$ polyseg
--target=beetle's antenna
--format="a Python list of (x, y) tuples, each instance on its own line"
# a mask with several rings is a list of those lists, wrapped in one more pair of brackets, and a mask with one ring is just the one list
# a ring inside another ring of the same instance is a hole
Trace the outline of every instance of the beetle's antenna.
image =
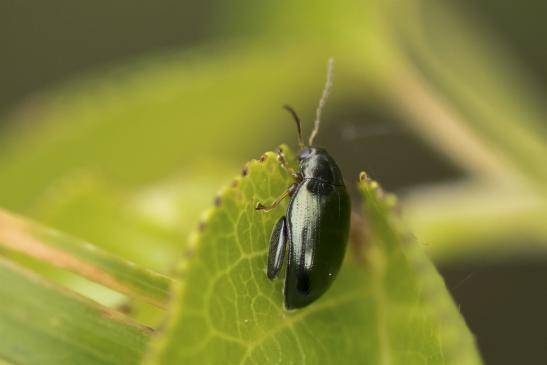
[(289, 112), (292, 116), (297, 126), (299, 145), (301, 149), (304, 147), (304, 142), (303, 142), (301, 126), (300, 120), (296, 112), (295, 111), (292, 107), (288, 105), (284, 105), (283, 108)]
[(332, 87), (333, 81), (333, 71), (334, 61), (332, 57), (328, 59), (327, 77), (325, 86), (316, 111), (316, 117), (314, 123), (314, 128), (310, 135), (308, 145), (311, 146), (319, 130), (321, 114)]

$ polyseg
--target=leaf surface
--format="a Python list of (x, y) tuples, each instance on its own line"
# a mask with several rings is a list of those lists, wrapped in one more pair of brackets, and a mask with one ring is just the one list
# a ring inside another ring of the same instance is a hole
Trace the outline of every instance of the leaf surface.
[(90, 244), (24, 219), (0, 209), (0, 251), (15, 252), (23, 256), (27, 256), (43, 263), (73, 272), (94, 282), (126, 295), (139, 297), (152, 304), (159, 307), (164, 307), (168, 297), (171, 279), (166, 276), (138, 266), (128, 261), (121, 259)]
[(138, 364), (143, 354), (143, 350), (149, 338), (150, 330), (133, 322), (120, 313), (108, 309), (74, 294), (52, 285), (2, 259), (0, 263), (0, 341), (0, 357), (9, 363), (24, 364)]

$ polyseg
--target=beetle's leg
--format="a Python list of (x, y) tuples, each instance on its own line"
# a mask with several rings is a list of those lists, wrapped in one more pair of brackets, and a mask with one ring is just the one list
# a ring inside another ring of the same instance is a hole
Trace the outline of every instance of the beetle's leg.
[(273, 202), (270, 206), (266, 206), (259, 202), (256, 206), (255, 209), (257, 210), (268, 211), (272, 210), (278, 206), (287, 196), (291, 196), (294, 191), (298, 185), (298, 183), (293, 183), (295, 184), (291, 184), (287, 190)]
[(287, 240), (287, 230), (285, 217), (281, 217), (276, 224), (273, 230), (270, 238), (270, 242), (268, 258), (267, 269), (267, 277), (272, 280), (277, 276), (282, 266)]
[(277, 148), (276, 153), (277, 151), (277, 157), (279, 162), (283, 169), (285, 169), (296, 181), (300, 181), (303, 179), (302, 178), (301, 174), (297, 172), (286, 164), (285, 156), (282, 149), (281, 148)]

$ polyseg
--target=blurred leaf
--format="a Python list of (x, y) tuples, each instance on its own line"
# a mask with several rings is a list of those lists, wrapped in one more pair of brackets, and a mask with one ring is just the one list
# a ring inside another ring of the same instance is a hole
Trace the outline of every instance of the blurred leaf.
[[(292, 183), (289, 175), (280, 168), (273, 152), (247, 164), (247, 176), (236, 178), (231, 186), (222, 191), (217, 200), (217, 207), (209, 211), (195, 240), (188, 258), (181, 263), (183, 280), (176, 287), (176, 295), (166, 328), (153, 342), (147, 362), (151, 364), (194, 363), (380, 363), (400, 363), (477, 364), (480, 360), (473, 339), (449, 295), (441, 278), (416, 244), (405, 239), (389, 205), (375, 182), (362, 181), (360, 186), (365, 202), (367, 224), (361, 229), (369, 231), (366, 243), (363, 236), (355, 236), (356, 261), (347, 261), (332, 289), (315, 303), (304, 309), (288, 312), (282, 308), (283, 280), (269, 281), (265, 274), (269, 236), (274, 223), (287, 207), (287, 201), (273, 213), (255, 212), (256, 201), (271, 202)], [(289, 160), (293, 163), (292, 153), (288, 152)]]
[(416, 191), (406, 196), (403, 202), (405, 217), (425, 246), (427, 251), (436, 262), (443, 262), (459, 260), (497, 260), (509, 257), (532, 257), (538, 254), (545, 255), (547, 251), (547, 202), (541, 199), (534, 193), (502, 188), (491, 183), (466, 182)]
[(2, 338), (0, 342), (0, 357), (11, 363), (20, 364), (139, 364), (151, 330), (134, 323), (121, 314), (100, 306), (95, 303), (51, 285), (5, 261), (0, 258), (0, 331)]
[(32, 216), (36, 220), (74, 236), (82, 238), (107, 251), (143, 266), (167, 273), (172, 266), (174, 259), (180, 252), (178, 245), (184, 246), (185, 234), (164, 226), (153, 220), (138, 208), (134, 197), (139, 195), (117, 187), (92, 173), (79, 171), (59, 179), (48, 188), (32, 205)]
[(391, 60), (392, 73), (384, 74), (388, 104), (396, 106), (404, 121), (422, 138), (470, 174), (471, 187), (463, 189), (454, 184), (436, 189), (431, 185), (409, 196), (404, 202), (406, 217), (435, 259), (444, 261), (503, 258), (514, 255), (527, 256), (545, 253), (547, 238), (545, 226), (547, 199), (547, 164), (543, 161), (547, 151), (545, 120), (547, 111), (525, 70), (520, 69), (515, 59), (489, 31), (469, 13), (463, 14), (452, 3), (427, 0), (415, 0), (402, 3), (392, 1), (382, 2), (379, 8), (382, 24), (390, 31), (384, 32), (387, 58)]
[(90, 171), (76, 171), (56, 180), (31, 206), (33, 219), (91, 242), (95, 245), (141, 266), (147, 267), (169, 275), (187, 242), (187, 237), (197, 224), (199, 215), (208, 205), (218, 185), (216, 181), (226, 174), (227, 166), (220, 166), (207, 171), (196, 170), (192, 175), (177, 176), (137, 190), (127, 190), (108, 182), (105, 178)]
[[(393, 45), (402, 61), (393, 81), (398, 94), (399, 104), (412, 113), (409, 122), (419, 129), (420, 134), (464, 164), (474, 165), (480, 161), (484, 161), (477, 173), (489, 173), (501, 183), (519, 179), (522, 175), (543, 189), (547, 180), (547, 165), (544, 160), (547, 150), (545, 120), (547, 111), (542, 100), (538, 98), (525, 71), (519, 70), (513, 56), (502, 47), (479, 23), (475, 24), (469, 14), (464, 18), (458, 10), (448, 2), (439, 2), (428, 0), (412, 0), (402, 5), (397, 2), (387, 2), (383, 10), (393, 31)], [(439, 108), (443, 110), (444, 117), (438, 113)], [(426, 98), (433, 102), (427, 104)], [(421, 94), (428, 94), (425, 99)], [(429, 120), (432, 115), (437, 118)]]
[(288, 119), (279, 106), (289, 101), (296, 104), (314, 104), (320, 93), (324, 72), (324, 61), (311, 65), (303, 58), (295, 58), (295, 52), (311, 57), (318, 52), (295, 45), (280, 48), (235, 46), (199, 50), (144, 60), (127, 69), (117, 68), (96, 78), (92, 76), (68, 85), (28, 105), (14, 117), (12, 129), (0, 134), (0, 205), (16, 212), (34, 213), (28, 208), (44, 191), (58, 180), (77, 170), (91, 171), (125, 188), (136, 188), (153, 184), (176, 175), (186, 176), (249, 158), (267, 141), (280, 135), (280, 127), (290, 126), (289, 122), (281, 123), (276, 121)]
[[(188, 233), (167, 227), (151, 217), (153, 213), (143, 211), (136, 200), (139, 193), (129, 192), (117, 187), (92, 173), (79, 171), (59, 179), (47, 189), (32, 206), (33, 217), (47, 225), (84, 239), (114, 254), (143, 266), (168, 274), (185, 244)], [(180, 210), (195, 211), (195, 206), (187, 202)], [(198, 204), (197, 209), (202, 208)]]
[(168, 277), (140, 267), (101, 250), (89, 243), (84, 242), (54, 230), (47, 228), (11, 214), (0, 209), (0, 247), (35, 259), (44, 263), (73, 272), (92, 281), (127, 295), (140, 298), (159, 307), (165, 307), (168, 298), (171, 281)]

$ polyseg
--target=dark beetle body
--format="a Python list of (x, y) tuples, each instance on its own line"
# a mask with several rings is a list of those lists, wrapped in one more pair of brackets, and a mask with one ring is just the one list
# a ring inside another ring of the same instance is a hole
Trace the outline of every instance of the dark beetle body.
[(349, 232), (351, 203), (345, 187), (341, 173), (334, 159), (323, 149), (308, 146), (302, 150), (299, 156), (300, 170), (300, 179), (293, 187), (286, 215), (278, 221), (272, 233), (268, 261), (268, 276), (271, 280), (278, 274), (282, 264), (286, 245), (288, 253), (288, 263), (284, 287), (285, 306), (288, 310), (307, 306), (321, 296), (332, 284), (342, 264)]

